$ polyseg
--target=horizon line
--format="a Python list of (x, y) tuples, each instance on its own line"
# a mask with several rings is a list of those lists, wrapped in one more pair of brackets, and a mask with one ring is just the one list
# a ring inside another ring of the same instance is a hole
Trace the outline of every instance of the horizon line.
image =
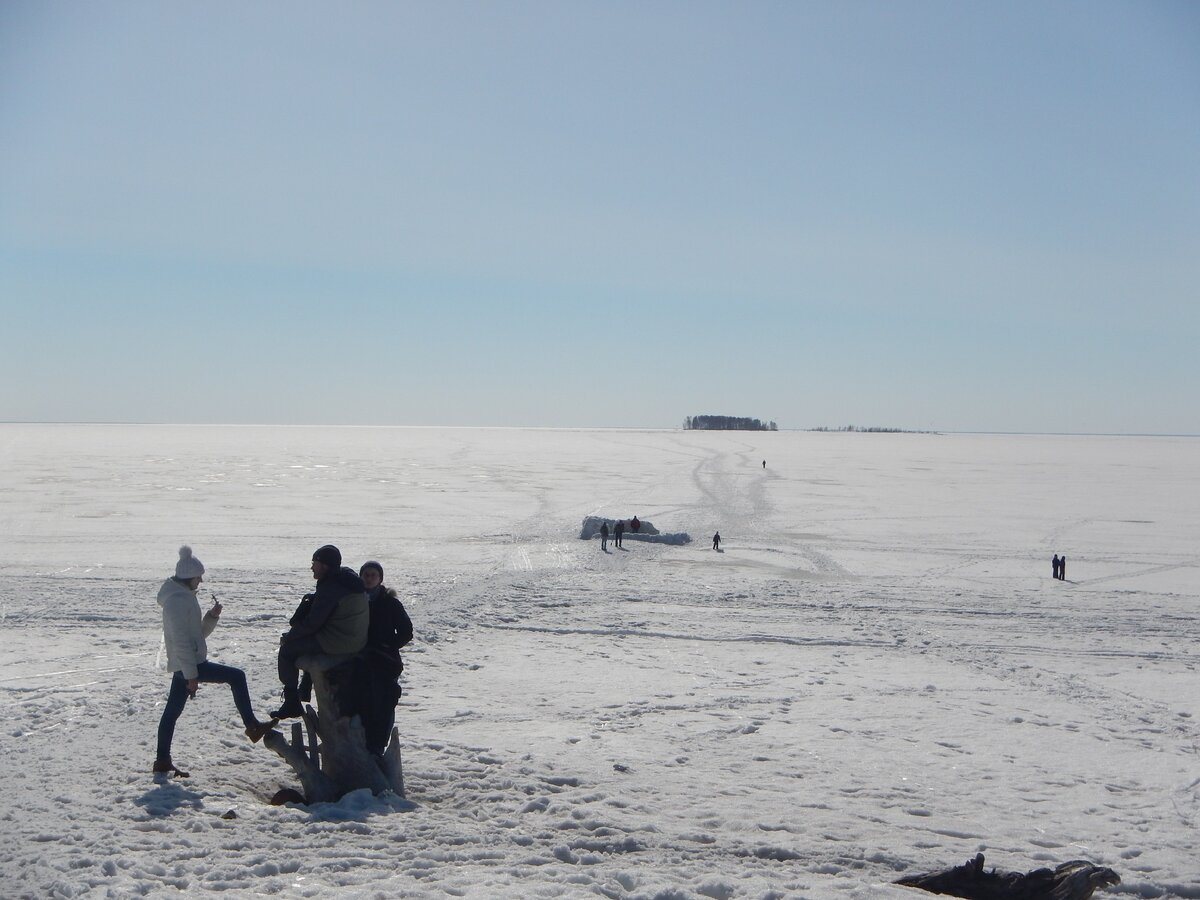
[[(621, 426), (589, 425), (469, 425), (358, 423), (270, 423), (127, 421), (33, 420), (0, 420), (0, 425), (90, 426), (258, 428), (377, 428), (446, 429), (587, 430), (740, 432), (738, 429), (686, 429), (680, 426), (625, 425)], [(1193, 438), (1200, 437), (1200, 433), (1087, 431), (1036, 431), (969, 429), (895, 429), (870, 432), (868, 425), (851, 431), (825, 426), (791, 428), (778, 427), (775, 432), (843, 434), (963, 435), (1117, 437), (1152, 437)], [(749, 433), (771, 434), (771, 430), (748, 430)]]

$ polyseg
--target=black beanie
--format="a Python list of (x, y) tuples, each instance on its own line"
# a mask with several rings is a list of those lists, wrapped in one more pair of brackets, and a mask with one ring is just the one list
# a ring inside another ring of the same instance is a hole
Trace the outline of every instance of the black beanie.
[(312, 557), (313, 561), (318, 561), (334, 569), (340, 568), (342, 560), (341, 554), (338, 547), (328, 544), (319, 548), (314, 553)]
[(371, 560), (364, 563), (360, 569), (359, 574), (361, 578), (367, 569), (373, 569), (377, 571), (382, 582), (384, 575), (383, 568), (379, 562)]

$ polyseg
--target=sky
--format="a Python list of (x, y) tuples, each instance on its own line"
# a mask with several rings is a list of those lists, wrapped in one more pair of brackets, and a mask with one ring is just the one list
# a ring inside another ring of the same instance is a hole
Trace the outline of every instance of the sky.
[(0, 421), (678, 427), (689, 414), (753, 416), (790, 428), (852, 425), (959, 431), (1200, 434), (1200, 5), (1186, 2), (886, 2), (161, 3), (0, 1)]

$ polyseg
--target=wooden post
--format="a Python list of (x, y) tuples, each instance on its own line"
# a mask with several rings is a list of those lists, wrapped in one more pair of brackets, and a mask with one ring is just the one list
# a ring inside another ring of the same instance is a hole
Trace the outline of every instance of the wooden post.
[[(307, 803), (332, 802), (355, 790), (368, 788), (375, 794), (391, 791), (403, 797), (404, 789), (398, 729), (393, 728), (389, 744), (382, 759), (375, 757), (366, 748), (364, 731), (359, 716), (353, 712), (355, 658), (351, 656), (314, 655), (299, 658), (298, 665), (312, 677), (316, 706), (306, 705), (303, 721), (309, 735), (306, 743), (300, 722), (292, 724), (292, 739), (290, 743), (280, 732), (272, 731), (264, 739), (264, 744), (283, 758), (299, 775)], [(349, 706), (350, 716), (343, 714), (342, 706)]]

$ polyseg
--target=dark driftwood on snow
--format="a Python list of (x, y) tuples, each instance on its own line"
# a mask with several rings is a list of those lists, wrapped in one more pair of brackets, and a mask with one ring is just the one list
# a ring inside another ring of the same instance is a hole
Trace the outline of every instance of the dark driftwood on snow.
[[(391, 790), (402, 797), (404, 790), (398, 731), (394, 728), (382, 761), (366, 750), (365, 734), (359, 717), (353, 713), (352, 657), (321, 656), (301, 657), (299, 667), (311, 675), (317, 706), (307, 705), (302, 722), (292, 723), (292, 742), (275, 730), (264, 737), (264, 744), (283, 758), (299, 776), (307, 803), (332, 802), (355, 790), (369, 788), (375, 795)], [(348, 717), (342, 709), (348, 709), (351, 713)]]
[(1064, 863), (1054, 869), (1042, 868), (1025, 873), (984, 871), (984, 855), (979, 853), (974, 859), (961, 866), (924, 875), (907, 876), (898, 880), (897, 884), (914, 887), (933, 893), (977, 900), (1088, 900), (1096, 890), (1119, 884), (1121, 879), (1113, 870), (1079, 860)]

